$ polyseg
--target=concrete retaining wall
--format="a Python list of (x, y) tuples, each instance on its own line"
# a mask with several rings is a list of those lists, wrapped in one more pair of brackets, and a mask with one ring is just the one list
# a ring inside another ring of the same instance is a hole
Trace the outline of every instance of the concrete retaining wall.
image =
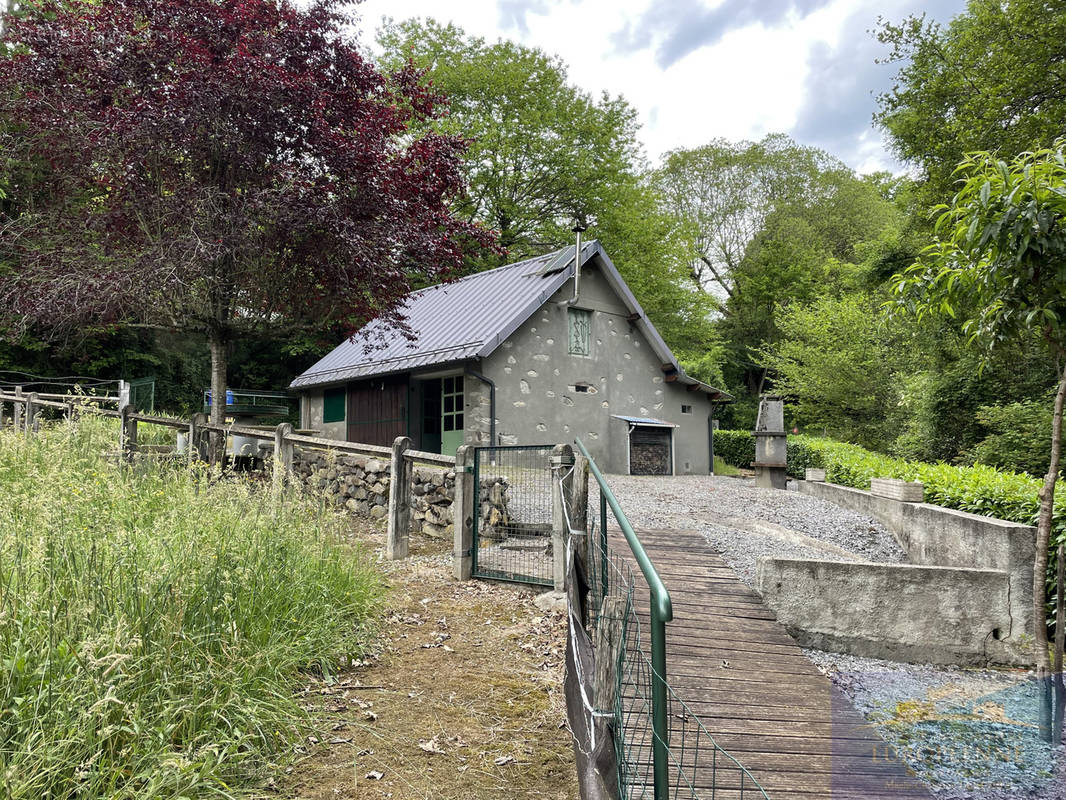
[(799, 481), (799, 490), (878, 519), (892, 532), (906, 553), (909, 564), (1002, 570), (1009, 574), (1011, 581), (1009, 607), (1012, 622), (1010, 636), (1015, 637), (1033, 631), (1033, 574), (1036, 534), (1034, 527), (923, 503), (908, 503), (829, 483)]
[(1028, 663), (1032, 657), (1014, 642), (1005, 641), (1011, 626), (1010, 606), (1011, 580), (1006, 571), (968, 568), (760, 558), (757, 565), (757, 588), (778, 619), (802, 645), (874, 658), (946, 664)]

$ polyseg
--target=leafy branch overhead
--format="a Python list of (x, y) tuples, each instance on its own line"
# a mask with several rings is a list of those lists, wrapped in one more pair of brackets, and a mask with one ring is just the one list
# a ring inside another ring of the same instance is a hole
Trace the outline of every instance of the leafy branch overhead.
[(918, 314), (938, 313), (962, 319), (963, 326), (972, 338), (992, 346), (1036, 328), (1060, 356), (1066, 344), (1066, 231), (1066, 165), (1063, 154), (1066, 141), (1060, 140), (1054, 147), (1024, 154), (1009, 163), (986, 152), (969, 154), (955, 172), (962, 185), (951, 204), (936, 207), (935, 242), (923, 251), (921, 259), (894, 280), (899, 299)]

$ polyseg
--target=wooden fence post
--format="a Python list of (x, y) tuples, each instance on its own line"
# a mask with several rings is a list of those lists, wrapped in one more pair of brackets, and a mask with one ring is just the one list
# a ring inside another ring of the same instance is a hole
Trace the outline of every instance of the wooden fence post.
[(188, 454), (190, 467), (196, 461), (202, 461), (206, 460), (202, 450), (202, 433), (201, 426), (205, 424), (207, 420), (207, 415), (201, 412), (193, 413), (189, 423), (188, 436)]
[(462, 581), (470, 580), (472, 576), (473, 534), (474, 516), (479, 513), (479, 489), (474, 482), (474, 459), (476, 455), (475, 449), (467, 444), (458, 448), (456, 456), (453, 510), (454, 543), (453, 548), (453, 566), (455, 579)]
[(31, 436), (37, 431), (37, 422), (36, 418), (37, 412), (38, 393), (34, 392), (29, 394), (26, 399), (24, 424), (25, 428), (25, 435)]
[(286, 481), (292, 475), (293, 463), (292, 465), (294, 447), (286, 438), (293, 433), (293, 426), (289, 423), (281, 423), (276, 427), (274, 437), (274, 450), (272, 482), (275, 496), (280, 495)]
[(405, 436), (395, 438), (392, 448), (386, 547), (386, 559), (391, 560), (398, 560), (406, 558), (409, 552), (411, 505), (412, 462), (405, 454), (412, 444), (411, 439)]
[(603, 600), (597, 622), (595, 634), (595, 664), (593, 698), (594, 707), (598, 711), (614, 711), (617, 703), (617, 668), (621, 654), (623, 625), (626, 608), (626, 599), (615, 596), (606, 596)]
[(574, 468), (568, 483), (570, 520), (573, 528), (580, 531), (584, 534), (577, 544), (577, 556), (581, 561), (586, 575), (589, 575), (590, 557), (590, 543), (588, 533), (588, 507), (589, 473), (588, 459), (580, 455), (575, 455)]
[(554, 446), (550, 459), (552, 478), (552, 554), (554, 591), (565, 592), (567, 551), (570, 527), (568, 523), (569, 507), (563, 507), (569, 500), (570, 469), (574, 463), (574, 454), (570, 445), (562, 444)]
[(13, 427), (16, 432), (20, 432), (23, 430), (24, 410), (24, 406), (20, 401), (23, 396), (22, 386), (16, 386), (14, 395), (20, 400), (13, 401)]
[(131, 417), (133, 411), (132, 406), (126, 404), (119, 409), (120, 419), (119, 448), (122, 458), (128, 461), (132, 461), (137, 443), (137, 421)]

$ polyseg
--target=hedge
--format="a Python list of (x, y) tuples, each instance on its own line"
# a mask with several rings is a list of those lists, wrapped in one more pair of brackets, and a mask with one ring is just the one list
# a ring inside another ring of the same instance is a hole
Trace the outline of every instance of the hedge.
[[(959, 510), (1036, 526), (1039, 507), (1038, 492), (1043, 482), (1023, 473), (1004, 471), (982, 465), (968, 467), (903, 460), (869, 451), (861, 447), (825, 438), (791, 434), (787, 439), (787, 471), (791, 477), (802, 478), (807, 467), (824, 468), (829, 482), (860, 489), (869, 489), (871, 477), (884, 477), (923, 482), (925, 502)], [(719, 431), (714, 432), (714, 453), (733, 466), (749, 468), (754, 458), (754, 437), (749, 431)], [(1056, 492), (1052, 546), (1066, 538), (1066, 489)]]

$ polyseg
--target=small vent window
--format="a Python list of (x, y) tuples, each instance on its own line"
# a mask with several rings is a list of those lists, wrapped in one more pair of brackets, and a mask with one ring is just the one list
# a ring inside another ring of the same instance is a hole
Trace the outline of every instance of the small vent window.
[(345, 419), (345, 411), (346, 391), (344, 387), (339, 387), (324, 390), (323, 407), (323, 423), (328, 423), (343, 422)]
[(692, 405), (681, 405), (681, 414), (692, 414)]
[(573, 355), (586, 356), (591, 356), (591, 311), (582, 309), (570, 308), (568, 312), (568, 325), (569, 329), (568, 344), (569, 353)]

